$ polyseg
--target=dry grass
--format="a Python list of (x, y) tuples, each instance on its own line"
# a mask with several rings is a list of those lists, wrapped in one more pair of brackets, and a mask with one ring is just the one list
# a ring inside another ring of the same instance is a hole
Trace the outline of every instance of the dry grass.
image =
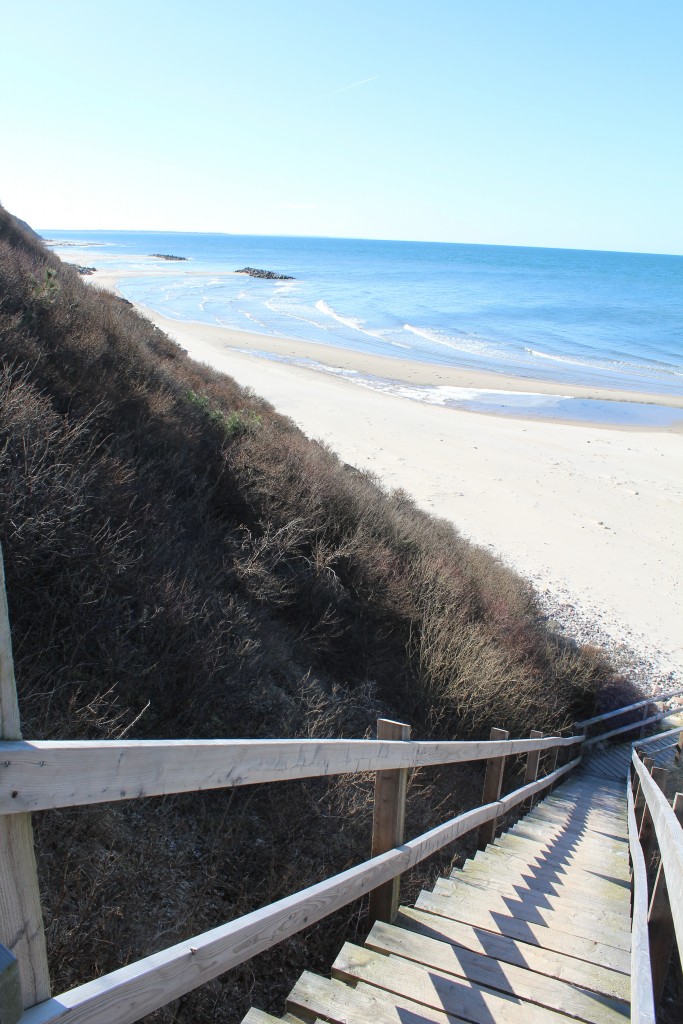
[[(495, 558), (464, 541), (452, 527), (420, 512), (403, 492), (385, 493), (370, 476), (351, 469), (234, 381), (197, 363), (122, 300), (89, 288), (0, 209), (0, 522), (25, 735), (33, 737), (153, 737), (364, 736), (380, 714), (408, 720), (419, 736), (484, 736), (493, 724), (524, 736), (533, 727), (553, 731), (608, 705), (628, 702), (629, 687), (597, 650), (583, 649), (548, 631), (529, 587)], [(369, 849), (370, 779), (311, 782), (41, 815), (36, 824), (53, 978), (58, 991), (277, 898), (366, 858)], [(363, 925), (362, 910), (352, 907), (156, 1015), (160, 1021), (240, 1021), (252, 992), (261, 1006), (277, 1006), (303, 966), (327, 968), (343, 936)], [(409, 824), (413, 835), (477, 801), (481, 769), (464, 767), (414, 778)]]

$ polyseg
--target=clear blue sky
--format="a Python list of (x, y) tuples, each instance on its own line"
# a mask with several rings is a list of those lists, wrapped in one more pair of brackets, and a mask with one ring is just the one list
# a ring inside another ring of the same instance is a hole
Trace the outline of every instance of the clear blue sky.
[(116, 228), (375, 237), (683, 253), (683, 0), (410, 0), (232, 0), (0, 0), (2, 59), (0, 63), (0, 202), (39, 228)]

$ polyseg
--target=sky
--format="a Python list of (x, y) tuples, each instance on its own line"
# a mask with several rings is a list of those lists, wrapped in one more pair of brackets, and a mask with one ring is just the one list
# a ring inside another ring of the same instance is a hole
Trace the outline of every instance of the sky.
[(38, 229), (128, 229), (337, 236), (683, 253), (683, 2), (679, 0), (294, 0), (116, 0), (0, 0), (0, 97), (0, 203)]

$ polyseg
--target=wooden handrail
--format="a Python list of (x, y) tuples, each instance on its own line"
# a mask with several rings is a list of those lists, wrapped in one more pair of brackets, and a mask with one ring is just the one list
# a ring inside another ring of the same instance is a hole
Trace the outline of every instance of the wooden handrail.
[[(632, 760), (651, 817), (659, 848), (664, 872), (669, 892), (675, 894), (683, 893), (683, 831), (670, 805), (662, 792), (652, 779), (634, 749)], [(679, 950), (683, 951), (683, 901), (679, 898), (673, 898), (671, 904), (672, 913)]]
[(496, 741), (455, 741), (451, 742), (332, 739), (212, 740), (18, 741), (0, 743), (0, 815), (171, 794), (330, 775), (452, 764), (574, 745), (582, 740), (582, 736)]
[(623, 733), (642, 729), (646, 726), (654, 723), (668, 717), (673, 714), (678, 713), (674, 710), (667, 710), (659, 713), (636, 723), (631, 723), (598, 735), (584, 740), (584, 746), (591, 746), (598, 742), (608, 739)]
[[(604, 721), (608, 719), (651, 704), (660, 702), (671, 698), (683, 694), (683, 688), (666, 694), (651, 697), (621, 708), (607, 712), (589, 719), (573, 723), (574, 728), (586, 728), (598, 722)], [(639, 726), (644, 723), (638, 723)]]
[(634, 809), (634, 799), (630, 783), (627, 787), (627, 800), (628, 834), (633, 876), (632, 882), (633, 892), (631, 958), (631, 1024), (655, 1024), (655, 1008), (654, 1004), (648, 928), (648, 885), (645, 861), (638, 837), (639, 832)]
[(392, 850), (282, 900), (197, 936), (39, 1004), (26, 1011), (20, 1024), (93, 1024), (129, 1024), (299, 931), (409, 869), (456, 839), (494, 817), (498, 817), (555, 782), (579, 764), (578, 757), (542, 779), (518, 789), (501, 800), (467, 812)]
[[(674, 945), (678, 944), (679, 954), (683, 951), (683, 840), (683, 795), (677, 793), (673, 810), (663, 792), (668, 772), (655, 768), (650, 758), (641, 759), (635, 748), (632, 753), (633, 780), (638, 790), (637, 798), (643, 805), (640, 824), (636, 814), (633, 815), (633, 832), (640, 835), (637, 852), (631, 852), (635, 878), (637, 853), (641, 855), (646, 874), (645, 881), (647, 886), (647, 869), (650, 864), (655, 846), (659, 846), (660, 862), (647, 916), (649, 946), (651, 953), (651, 984), (655, 1014), (662, 995), (670, 956)], [(642, 937), (636, 938), (636, 921), (634, 904), (634, 931), (633, 944), (642, 943)], [(628, 789), (629, 808), (634, 806), (630, 783)], [(629, 813), (629, 832), (631, 837), (631, 817)]]

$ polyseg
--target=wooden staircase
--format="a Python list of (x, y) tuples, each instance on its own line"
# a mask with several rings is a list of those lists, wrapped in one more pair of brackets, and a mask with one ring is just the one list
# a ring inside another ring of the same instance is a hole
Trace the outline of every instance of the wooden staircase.
[[(432, 892), (422, 892), (414, 908), (402, 907), (393, 924), (376, 922), (363, 948), (347, 942), (332, 967), (331, 980), (305, 971), (289, 995), (285, 1021), (325, 1021), (339, 1024), (448, 1024), (453, 1020), (479, 1024), (567, 1024), (567, 1017), (593, 1024), (621, 1024), (630, 1018), (630, 887), (625, 783), (593, 777), (575, 777), (563, 784), (507, 832), (448, 878), (438, 880)], [(271, 1024), (277, 1018), (252, 1008), (242, 1024)]]

